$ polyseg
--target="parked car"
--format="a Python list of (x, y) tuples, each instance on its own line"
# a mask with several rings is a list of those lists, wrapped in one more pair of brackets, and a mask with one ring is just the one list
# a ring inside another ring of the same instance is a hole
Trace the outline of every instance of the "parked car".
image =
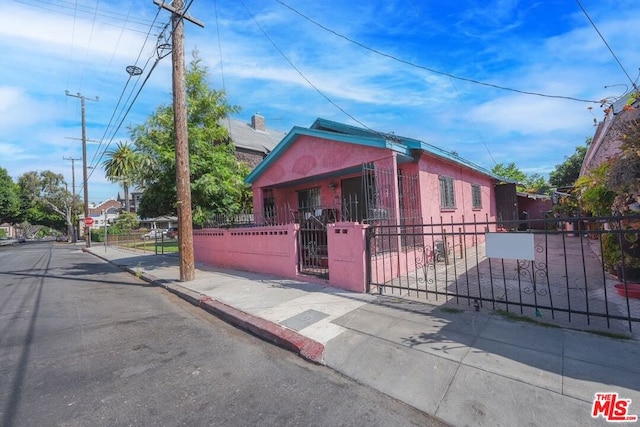
[(17, 243), (18, 243), (17, 240), (7, 237), (0, 237), (0, 246), (6, 246), (13, 245)]
[(166, 235), (168, 238), (177, 239), (178, 237), (178, 228), (174, 227), (168, 229)]
[(143, 235), (142, 234), (142, 239), (146, 240), (153, 239), (161, 239), (163, 235), (167, 235), (167, 230), (161, 229), (153, 229), (147, 233)]
[(61, 236), (57, 236), (56, 241), (59, 242), (70, 242), (70, 236), (66, 235), (59, 235)]

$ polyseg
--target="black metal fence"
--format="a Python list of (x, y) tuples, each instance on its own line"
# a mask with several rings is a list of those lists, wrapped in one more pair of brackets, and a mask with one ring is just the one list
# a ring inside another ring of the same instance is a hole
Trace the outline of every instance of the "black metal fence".
[[(427, 223), (407, 226), (374, 224), (370, 229), (368, 242), (370, 261), (370, 290), (404, 297), (425, 299), (435, 304), (464, 305), (481, 309), (502, 310), (557, 323), (570, 322), (611, 329), (631, 330), (640, 320), (640, 285), (633, 282), (640, 281), (640, 217), (636, 216), (554, 218), (526, 221), (507, 221), (493, 222), (474, 218), (468, 222), (441, 219)], [(492, 258), (492, 243), (488, 244), (488, 233), (526, 235), (532, 246), (528, 259), (514, 259), (509, 255)]]

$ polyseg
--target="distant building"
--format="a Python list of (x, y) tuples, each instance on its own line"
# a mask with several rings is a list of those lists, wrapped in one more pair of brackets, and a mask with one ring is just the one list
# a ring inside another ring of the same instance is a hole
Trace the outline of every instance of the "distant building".
[(228, 129), (229, 135), (235, 146), (237, 159), (246, 163), (253, 169), (265, 158), (286, 135), (285, 132), (268, 129), (264, 117), (258, 114), (254, 114), (249, 123), (239, 120), (231, 118), (225, 118), (220, 121), (220, 125)]
[[(139, 208), (141, 199), (144, 192), (138, 191), (129, 191), (129, 210), (133, 213), (137, 213)], [(118, 193), (117, 201), (121, 204), (123, 211), (126, 205), (125, 202), (125, 198)]]
[[(253, 170), (275, 147), (286, 135), (286, 132), (278, 131), (271, 129), (267, 129), (264, 117), (258, 114), (253, 114), (249, 123), (244, 121), (232, 118), (224, 118), (218, 123), (229, 131), (229, 135), (234, 144), (237, 159), (247, 164)], [(129, 191), (129, 200), (130, 212), (138, 213), (141, 199), (144, 193), (140, 191)], [(124, 197), (118, 194), (117, 201), (123, 210), (126, 204)]]

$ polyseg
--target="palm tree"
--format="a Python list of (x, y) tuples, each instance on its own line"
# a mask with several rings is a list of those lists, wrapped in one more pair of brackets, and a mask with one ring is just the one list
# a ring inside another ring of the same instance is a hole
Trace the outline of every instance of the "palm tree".
[(125, 211), (130, 212), (129, 190), (129, 186), (135, 183), (139, 165), (138, 156), (132, 145), (128, 143), (118, 142), (117, 147), (113, 150), (108, 151), (106, 154), (108, 158), (101, 164), (104, 168), (107, 179), (112, 182), (116, 182), (122, 185), (124, 191), (125, 203)]

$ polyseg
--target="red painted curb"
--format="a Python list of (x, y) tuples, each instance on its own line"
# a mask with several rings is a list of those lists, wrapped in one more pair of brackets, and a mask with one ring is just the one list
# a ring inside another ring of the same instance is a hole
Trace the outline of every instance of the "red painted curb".
[(296, 332), (277, 324), (247, 313), (227, 305), (210, 297), (206, 296), (200, 299), (200, 307), (233, 325), (248, 331), (261, 338), (276, 344), (281, 347), (298, 354), (302, 357), (317, 364), (324, 364), (324, 345), (315, 341)]

